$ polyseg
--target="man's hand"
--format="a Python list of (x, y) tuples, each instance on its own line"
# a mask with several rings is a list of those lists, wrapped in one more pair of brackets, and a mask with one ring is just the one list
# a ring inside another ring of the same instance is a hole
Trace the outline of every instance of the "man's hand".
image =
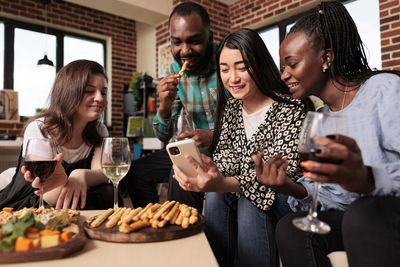
[(182, 140), (186, 138), (190, 138), (194, 140), (195, 141), (197, 146), (201, 148), (208, 147), (211, 145), (212, 140), (213, 136), (213, 130), (196, 129), (192, 131), (179, 134), (176, 138), (178, 140)]
[[(56, 155), (57, 164), (55, 169), (53, 173), (47, 178), (46, 179), (43, 185), (43, 193), (50, 191), (55, 188), (66, 184), (68, 180), (68, 178), (62, 165), (63, 154), (61, 153)], [(40, 178), (38, 177), (32, 177), (30, 171), (27, 170), (25, 166), (22, 166), (21, 171), (24, 175), (25, 180), (29, 182), (32, 182), (32, 187), (35, 188), (39, 188), (40, 186)], [(34, 193), (39, 192), (38, 190)]]
[(301, 162), (301, 166), (307, 169), (309, 171), (304, 175), (313, 181), (325, 183), (335, 183), (340, 185), (344, 189), (351, 192), (362, 193), (366, 194), (372, 192), (375, 187), (373, 176), (369, 169), (364, 165), (360, 149), (354, 139), (341, 135), (335, 135), (334, 140), (324, 137), (314, 138), (314, 142), (322, 144), (321, 153), (316, 154), (317, 157), (324, 158), (336, 163), (324, 163), (313, 161), (307, 161)]
[(170, 116), (170, 114), (172, 107), (173, 101), (175, 100), (177, 93), (178, 88), (177, 90), (178, 78), (181, 76), (178, 74), (173, 74), (166, 77), (161, 80), (160, 81), (157, 86), (157, 93), (160, 98), (160, 106), (158, 111), (160, 115), (162, 118), (166, 118)]

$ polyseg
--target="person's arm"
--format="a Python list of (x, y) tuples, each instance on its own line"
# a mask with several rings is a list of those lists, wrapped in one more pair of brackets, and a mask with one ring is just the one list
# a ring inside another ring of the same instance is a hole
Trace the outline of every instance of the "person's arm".
[(182, 107), (180, 101), (174, 101), (174, 103), (171, 110), (170, 117), (166, 118), (163, 118), (158, 111), (156, 115), (153, 119), (153, 130), (156, 136), (159, 140), (163, 142), (167, 142), (173, 135), (173, 128), (174, 123), (178, 116)]

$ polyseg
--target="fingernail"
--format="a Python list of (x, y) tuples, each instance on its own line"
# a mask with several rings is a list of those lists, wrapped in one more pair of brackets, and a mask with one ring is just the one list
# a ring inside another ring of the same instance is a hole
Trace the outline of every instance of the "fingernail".
[(322, 150), (317, 148), (313, 149), (312, 148), (311, 153), (317, 154), (322, 152)]
[(326, 137), (332, 140), (336, 139), (336, 135), (326, 135)]
[(312, 167), (312, 163), (308, 161), (302, 161), (304, 162), (300, 162), (300, 166), (304, 167), (302, 168), (310, 169)]
[(303, 176), (308, 177), (306, 178), (310, 178), (311, 177), (311, 173), (309, 172), (303, 172)]

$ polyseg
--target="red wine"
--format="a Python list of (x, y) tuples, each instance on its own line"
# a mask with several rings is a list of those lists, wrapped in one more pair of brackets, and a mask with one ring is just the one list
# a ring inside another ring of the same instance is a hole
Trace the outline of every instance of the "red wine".
[(300, 159), (301, 163), (303, 161), (309, 161), (307, 160), (315, 161), (323, 163), (339, 163), (342, 161), (340, 160), (324, 158), (319, 157), (314, 155), (319, 153), (319, 151), (311, 151), (309, 152), (298, 152)]
[(31, 172), (31, 176), (34, 178), (36, 177), (40, 177), (42, 182), (53, 172), (56, 166), (57, 162), (56, 160), (50, 160), (46, 161), (25, 161), (25, 165), (27, 169)]

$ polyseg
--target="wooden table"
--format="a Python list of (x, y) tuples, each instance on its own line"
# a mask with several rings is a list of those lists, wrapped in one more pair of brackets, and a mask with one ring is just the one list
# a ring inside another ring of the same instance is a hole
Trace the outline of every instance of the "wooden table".
[[(83, 250), (61, 259), (34, 262), (30, 263), (21, 263), (5, 265), (0, 266), (48, 267), (46, 266), (57, 267), (69, 267), (92, 266), (100, 267), (105, 266), (121, 267), (126, 266), (142, 266), (149, 267), (153, 266), (166, 267), (170, 266), (172, 267), (189, 266), (194, 267), (199, 266), (218, 266), (217, 262), (215, 258), (204, 233), (204, 232), (188, 237), (169, 241), (145, 243), (117, 243), (94, 240), (88, 240)], [(82, 221), (89, 217), (102, 213), (101, 211), (90, 210), (92, 211), (81, 211)]]

